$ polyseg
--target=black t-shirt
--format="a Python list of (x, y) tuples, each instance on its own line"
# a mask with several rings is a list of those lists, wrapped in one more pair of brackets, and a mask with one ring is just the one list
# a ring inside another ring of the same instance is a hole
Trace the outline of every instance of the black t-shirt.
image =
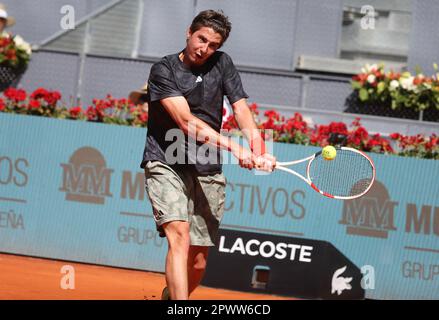
[[(223, 111), (223, 98), (225, 94), (231, 104), (243, 98), (249, 98), (243, 89), (240, 77), (230, 57), (225, 52), (217, 51), (199, 68), (190, 68), (179, 59), (179, 53), (166, 56), (152, 66), (148, 81), (149, 106), (148, 113), (148, 127), (146, 141), (141, 168), (144, 168), (147, 162), (157, 160), (172, 166), (180, 168), (194, 168), (201, 174), (212, 174), (222, 172), (221, 159), (221, 153), (219, 148), (214, 152), (205, 146), (200, 150), (203, 144), (185, 136), (176, 123), (161, 104), (159, 100), (170, 97), (183, 96), (187, 100), (192, 114), (205, 122), (219, 133), (221, 128)], [(182, 155), (184, 160), (182, 165)], [(208, 157), (199, 157), (203, 155)]]

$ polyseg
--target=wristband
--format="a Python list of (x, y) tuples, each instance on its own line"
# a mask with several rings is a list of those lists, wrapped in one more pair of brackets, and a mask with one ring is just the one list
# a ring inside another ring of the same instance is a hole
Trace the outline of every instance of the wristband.
[(250, 148), (253, 153), (257, 156), (260, 156), (266, 153), (266, 148), (264, 140), (261, 138), (255, 138), (250, 141)]

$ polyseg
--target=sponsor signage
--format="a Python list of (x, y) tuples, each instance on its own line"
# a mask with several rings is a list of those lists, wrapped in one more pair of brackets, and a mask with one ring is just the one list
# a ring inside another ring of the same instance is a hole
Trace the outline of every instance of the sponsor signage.
[[(315, 261), (324, 260), (320, 272), (325, 278), (325, 289), (313, 287), (308, 291), (291, 283), (279, 290), (286, 295), (320, 296), (330, 298), (352, 294), (352, 298), (361, 297), (354, 289), (358, 281), (358, 270), (375, 276), (364, 289), (365, 298), (380, 299), (439, 299), (439, 183), (439, 166), (437, 161), (371, 154), (377, 169), (377, 181), (366, 196), (352, 201), (337, 201), (322, 197), (299, 179), (282, 172), (265, 175), (256, 175), (233, 164), (223, 165), (227, 179), (225, 212), (220, 231), (238, 233), (219, 238), (212, 259), (220, 256), (229, 262), (217, 264), (222, 267), (230, 265), (241, 266), (235, 259), (246, 265), (246, 278), (239, 286), (250, 286), (249, 290), (271, 290), (275, 277), (284, 278), (291, 274), (290, 268), (300, 275), (303, 270), (318, 270)], [(158, 236), (144, 186), (144, 174), (139, 166), (145, 141), (145, 129), (14, 115), (0, 113), (0, 250), (5, 252), (163, 272), (167, 246), (166, 240)], [(274, 143), (274, 152), (280, 161), (299, 159), (319, 150), (318, 148)], [(225, 283), (229, 274), (219, 273), (209, 279)]]
[(361, 286), (362, 274), (360, 269), (356, 266), (330, 243), (323, 241), (289, 237), (269, 235), (256, 233), (221, 229), (219, 237), (219, 245), (210, 251), (207, 270), (202, 285), (242, 291), (259, 292), (307, 298), (342, 299), (364, 299), (364, 291)]

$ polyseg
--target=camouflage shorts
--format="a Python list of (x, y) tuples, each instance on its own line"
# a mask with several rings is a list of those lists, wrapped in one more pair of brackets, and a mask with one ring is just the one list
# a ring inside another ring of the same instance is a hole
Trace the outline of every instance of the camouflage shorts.
[(164, 232), (161, 226), (165, 223), (178, 220), (182, 221), (186, 221), (190, 223), (190, 235), (191, 245), (202, 246), (213, 246), (215, 245), (220, 222), (223, 216), (224, 211), (226, 179), (222, 173), (210, 175), (199, 175), (196, 171), (190, 170), (175, 170), (167, 165), (158, 161), (148, 161), (145, 167), (145, 186), (148, 196), (153, 208), (153, 214), (160, 236), (165, 237)]

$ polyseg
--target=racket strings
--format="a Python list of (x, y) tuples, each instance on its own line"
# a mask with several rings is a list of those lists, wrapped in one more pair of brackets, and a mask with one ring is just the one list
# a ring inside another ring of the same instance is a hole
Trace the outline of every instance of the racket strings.
[(369, 187), (373, 181), (373, 167), (368, 159), (364, 156), (356, 152), (347, 150), (339, 149), (334, 160), (325, 160), (320, 154), (310, 163), (309, 174), (310, 179), (318, 189), (334, 196), (348, 197), (358, 195), (364, 193)]

